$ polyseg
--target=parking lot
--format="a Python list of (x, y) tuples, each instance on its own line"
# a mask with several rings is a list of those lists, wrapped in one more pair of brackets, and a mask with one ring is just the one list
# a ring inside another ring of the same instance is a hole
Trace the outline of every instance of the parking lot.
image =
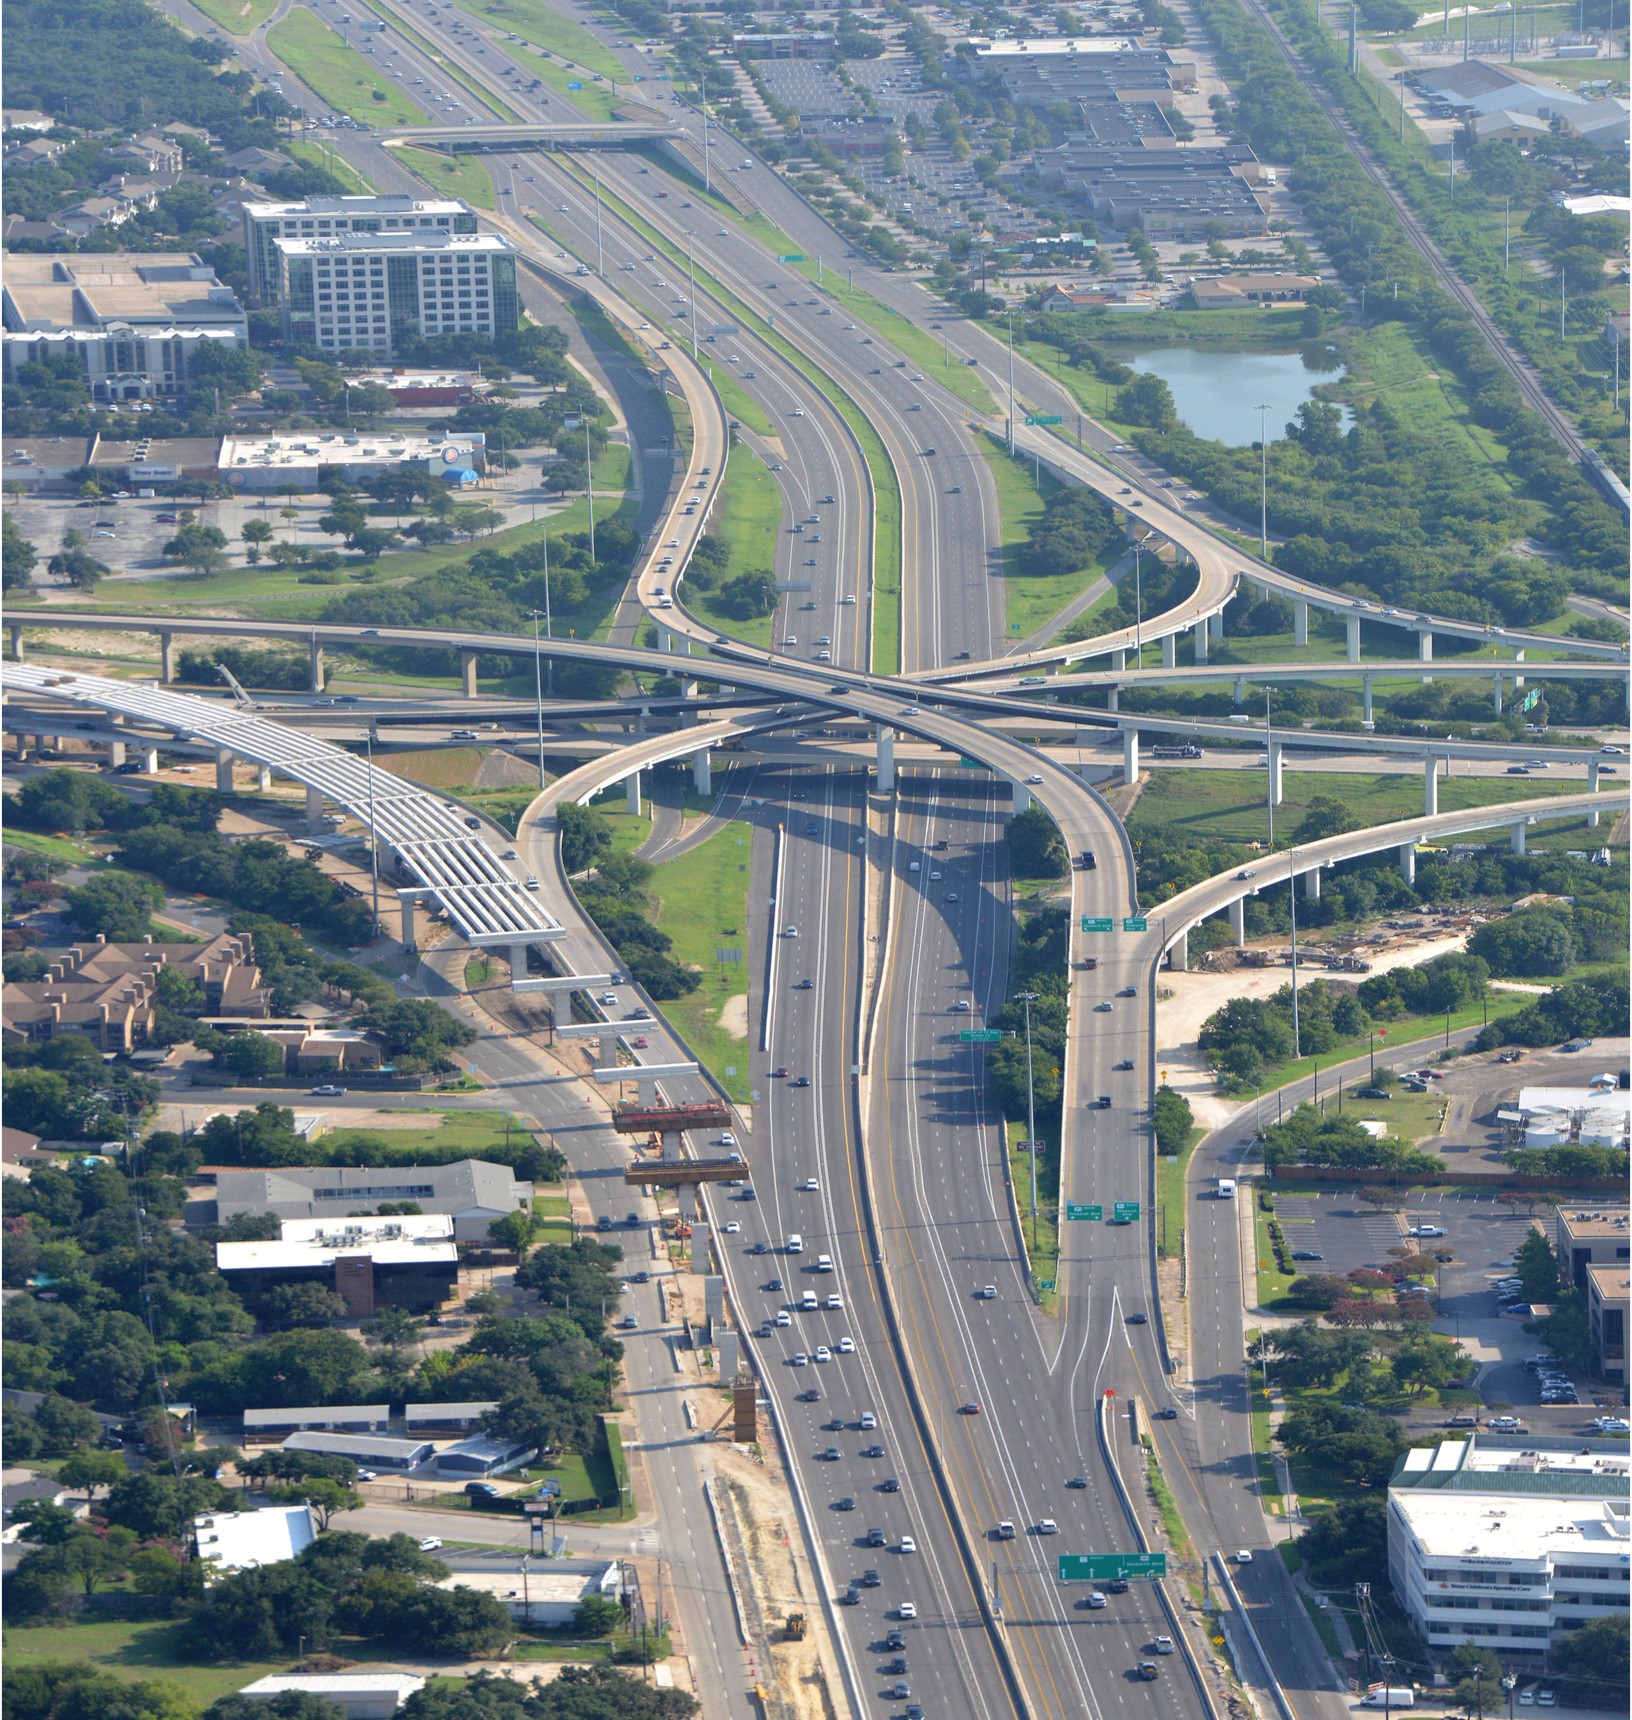
[(1277, 1195), (1276, 1215), (1285, 1229), (1288, 1245), (1294, 1252), (1314, 1252), (1322, 1258), (1317, 1262), (1297, 1263), (1309, 1271), (1342, 1275), (1358, 1267), (1386, 1262), (1388, 1249), (1404, 1242), (1400, 1220), (1391, 1212), (1380, 1212), (1360, 1204), (1350, 1189), (1299, 1196)]

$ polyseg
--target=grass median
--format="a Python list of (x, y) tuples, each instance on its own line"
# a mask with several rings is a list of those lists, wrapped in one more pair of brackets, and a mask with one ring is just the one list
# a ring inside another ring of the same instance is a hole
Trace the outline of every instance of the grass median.
[(769, 649), (772, 643), (774, 615), (742, 618), (720, 606), (721, 588), (750, 571), (766, 571), (775, 576), (775, 558), (783, 511), (782, 495), (774, 476), (752, 450), (740, 444), (733, 445), (727, 457), (717, 513), (710, 532), (728, 546), (728, 563), (714, 585), (704, 590), (682, 582), (681, 591), (685, 608), (717, 631)]
[(491, 210), (496, 207), (496, 195), (492, 179), (478, 157), (466, 154), (452, 156), (414, 147), (403, 147), (394, 152), (397, 159), (419, 177), (448, 197), (460, 199), (478, 207)]
[(223, 29), (236, 36), (247, 36), (274, 15), (279, 0), (192, 0), (197, 9)]
[(739, 1103), (752, 1101), (748, 1004), (751, 946), (748, 930), (748, 896), (754, 827), (736, 820), (685, 853), (656, 867), (650, 889), (659, 899), (657, 925), (673, 939), (672, 958), (698, 973), (700, 987), (686, 996), (662, 1003), (662, 1014), (672, 1022), (721, 1086)]
[(269, 31), (266, 40), (276, 56), (332, 110), (347, 114), (366, 124), (416, 125), (429, 123), (428, 113), (398, 88), (373, 59), (352, 48), (308, 10), (294, 10)]
[(1060, 1247), (1059, 1226), (1059, 1146), (1057, 1136), (1046, 1129), (1036, 1161), (1037, 1185), (1035, 1221), (1032, 1216), (1032, 1154), (1023, 1146), (1027, 1138), (1025, 1124), (1011, 1121), (1005, 1126), (1010, 1176), (1031, 1272), (1038, 1288), (1039, 1305), (1050, 1314), (1057, 1308)]
[(284, 152), (321, 169), (335, 177), (342, 185), (344, 194), (371, 194), (375, 188), (351, 164), (337, 154), (330, 145), (323, 141), (324, 133), (318, 132), (306, 138), (281, 140), (279, 148)]
[(585, 71), (615, 80), (628, 77), (609, 49), (583, 25), (555, 10), (546, 0), (454, 0), (461, 10), (488, 21), (507, 32), (512, 32)]

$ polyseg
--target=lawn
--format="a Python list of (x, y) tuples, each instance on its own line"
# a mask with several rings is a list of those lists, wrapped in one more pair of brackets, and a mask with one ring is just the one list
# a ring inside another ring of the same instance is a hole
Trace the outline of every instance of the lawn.
[(612, 852), (619, 855), (631, 853), (642, 845), (651, 835), (652, 819), (648, 811), (633, 815), (628, 811), (626, 786), (620, 783), (602, 791), (590, 803), (608, 820), (612, 841)]
[(750, 394), (738, 380), (735, 369), (727, 364), (705, 364), (704, 367), (728, 414), (759, 434), (768, 437), (775, 435), (775, 430), (762, 404)]
[(342, 158), (321, 140), (321, 133), (311, 137), (280, 140), (279, 147), (282, 151), (334, 175), (341, 183), (344, 189), (343, 194), (370, 194), (375, 189), (351, 164)]
[(1024, 1123), (1011, 1121), (1006, 1123), (1010, 1175), (1022, 1226), (1031, 1271), (1036, 1284), (1051, 1286), (1039, 1291), (1040, 1305), (1051, 1313), (1056, 1306), (1060, 1248), (1059, 1229), (1059, 1153), (1057, 1125), (1044, 1124), (1043, 1150), (1038, 1156), (1037, 1218), (1034, 1232), (1031, 1210), (1031, 1154), (1021, 1149), (1027, 1137)]
[(488, 957), (484, 954), (474, 954), (467, 959), (464, 970), (463, 981), (467, 989), (475, 989), (487, 985), (493, 976), (493, 969)]
[(430, 123), (427, 112), (405, 95), (370, 57), (350, 48), (311, 12), (297, 8), (267, 33), (267, 42), (278, 58), (334, 111), (345, 113), (371, 126), (383, 124), (410, 125)]
[(536, 1240), (538, 1246), (568, 1246), (573, 1239), (573, 1228), (570, 1216), (570, 1201), (567, 1195), (534, 1195), (532, 1206), (534, 1215), (546, 1227), (538, 1233)]
[(92, 857), (92, 852), (85, 844), (68, 839), (25, 831), (10, 825), (4, 831), (3, 839), (6, 846), (26, 849), (73, 864), (84, 862)]
[(1158, 1254), (1162, 1257), (1175, 1257), (1181, 1255), (1188, 1213), (1187, 1169), (1191, 1153), (1206, 1131), (1199, 1126), (1193, 1126), (1184, 1149), (1178, 1155), (1159, 1155), (1157, 1164)]
[(488, 20), (508, 32), (513, 32), (579, 68), (614, 79), (627, 77), (616, 58), (587, 28), (556, 11), (546, 0), (456, 0), (461, 9)]
[[(1011, 460), (1005, 451), (988, 438), (976, 438), (993, 476), (997, 493), (1001, 535), (1001, 576), (1008, 638), (1023, 640), (1044, 627), (1105, 571), (1106, 563), (1098, 558), (1064, 578), (1027, 575), (1021, 571), (1020, 558), (1031, 529), (1042, 514), (1045, 499), (1060, 487), (1054, 479), (1044, 475), (1040, 488), (1025, 460)], [(1111, 549), (1112, 560), (1121, 553), (1119, 544)]]
[(510, 43), (510, 50), (522, 65), (539, 77), (556, 94), (572, 105), (584, 118), (596, 121), (610, 121), (623, 104), (609, 83), (597, 83), (580, 68), (569, 68), (561, 61)]
[(783, 499), (775, 478), (755, 452), (743, 444), (732, 445), (721, 481), (717, 516), (712, 523), (712, 534), (724, 540), (729, 550), (729, 562), (716, 587), (706, 591), (683, 583), (681, 589), (685, 607), (715, 630), (769, 649), (772, 642), (774, 615), (744, 619), (726, 613), (716, 602), (719, 587), (752, 570), (775, 572), (775, 554), (783, 516)]
[[(1157, 831), (1241, 842), (1265, 840), (1267, 777), (1252, 770), (1244, 753), (1242, 770), (1150, 770), (1146, 787), (1128, 823), (1135, 837)], [(1310, 801), (1318, 796), (1341, 801), (1359, 829), (1423, 815), (1423, 787), (1418, 775), (1370, 775), (1287, 769), (1283, 778), (1284, 798), (1276, 813), (1277, 846), (1288, 844)], [(1578, 785), (1525, 780), (1518, 787), (1503, 778), (1440, 778), (1438, 798), (1442, 813), (1578, 791)]]
[(493, 181), (481, 158), (470, 154), (444, 155), (433, 150), (405, 147), (395, 151), (395, 158), (421, 178), (450, 198), (462, 199), (476, 206), (490, 210), (496, 208), (496, 195)]
[[(657, 866), (651, 890), (659, 898), (658, 925), (674, 940), (673, 958), (696, 969), (702, 982), (695, 992), (663, 1004), (663, 1010), (708, 1069), (734, 1099), (745, 1103), (752, 1098), (746, 1001), (752, 945), (747, 933), (748, 897), (753, 826), (734, 820), (689, 852)], [(742, 960), (720, 961), (719, 951), (739, 950)], [(721, 1018), (732, 1008), (739, 1032)]]
[(374, 762), (389, 773), (431, 788), (450, 791), (468, 786), (474, 779), (485, 756), (485, 751), (472, 747), (459, 747), (390, 752), (375, 748)]
[(321, 1138), (327, 1147), (352, 1146), (360, 1139), (372, 1142), (384, 1137), (392, 1147), (394, 1160), (412, 1163), (410, 1153), (419, 1146), (440, 1150), (456, 1146), (466, 1157), (483, 1158), (486, 1150), (512, 1143), (517, 1137), (532, 1138), (533, 1128), (506, 1111), (482, 1109), (444, 1111), (414, 1108), (405, 1112), (393, 1108), (394, 1114), (424, 1117), (424, 1129), (399, 1127), (384, 1130), (335, 1128)]
[[(4, 1655), (8, 1667), (87, 1664), (112, 1675), (133, 1681), (162, 1679), (177, 1684), (191, 1702), (205, 1706), (264, 1676), (289, 1673), (290, 1660), (203, 1665), (185, 1655), (181, 1624), (175, 1621), (102, 1619), (59, 1627), (7, 1628), (4, 1633)], [(360, 1650), (350, 1645), (347, 1656), (355, 1656)]]
[(1257, 1286), (1255, 1307), (1265, 1309), (1275, 1307), (1286, 1294), (1297, 1272), (1282, 1273), (1278, 1268), (1268, 1229), (1270, 1220), (1278, 1215), (1265, 1212), (1260, 1202), (1254, 1197), (1254, 1228), (1257, 1265)]
[(196, 7), (220, 27), (237, 36), (247, 36), (272, 16), (277, 8), (278, 0), (193, 0)]

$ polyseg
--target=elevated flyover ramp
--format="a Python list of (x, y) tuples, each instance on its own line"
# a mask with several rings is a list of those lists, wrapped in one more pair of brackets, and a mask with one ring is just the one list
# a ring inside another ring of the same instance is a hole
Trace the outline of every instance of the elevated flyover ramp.
[(671, 139), (679, 134), (676, 123), (655, 115), (645, 118), (614, 121), (578, 121), (480, 122), (469, 124), (380, 128), (371, 135), (387, 147), (402, 145), (472, 151), (508, 151), (533, 148), (622, 148), (638, 142)]

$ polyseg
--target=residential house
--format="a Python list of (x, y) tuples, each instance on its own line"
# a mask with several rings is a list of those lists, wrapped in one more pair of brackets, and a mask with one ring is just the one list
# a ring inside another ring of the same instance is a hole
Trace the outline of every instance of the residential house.
[(49, 163), (57, 159), (67, 148), (66, 142), (48, 137), (33, 137), (6, 150), (4, 156), (4, 165), (9, 168), (21, 169)]
[(114, 160), (139, 164), (131, 170), (147, 174), (166, 172), (179, 173), (184, 165), (183, 150), (178, 140), (155, 131), (143, 133), (108, 152)]
[(57, 123), (53, 117), (39, 110), (5, 109), (0, 114), (0, 130), (6, 131), (48, 132), (54, 129)]
[(136, 211), (134, 205), (124, 198), (98, 195), (70, 205), (57, 212), (52, 219), (63, 232), (75, 237), (85, 237), (99, 228), (124, 225)]

